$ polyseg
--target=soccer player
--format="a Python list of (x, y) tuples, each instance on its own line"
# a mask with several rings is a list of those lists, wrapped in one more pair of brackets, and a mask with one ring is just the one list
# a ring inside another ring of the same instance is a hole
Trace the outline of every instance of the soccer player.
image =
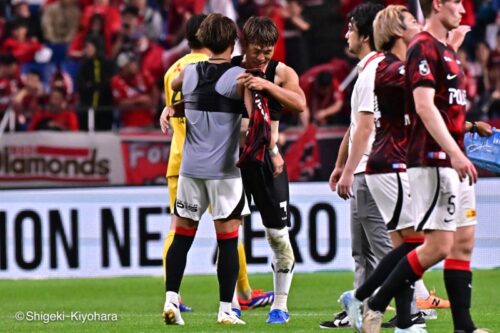
[(411, 131), (407, 155), (408, 172), (413, 209), (416, 219), (416, 230), (424, 231), (425, 242), (400, 260), (374, 297), (369, 298), (363, 320), (363, 332), (371, 333), (379, 332), (384, 310), (394, 296), (408, 285), (419, 279), (427, 269), (444, 259), (444, 280), (450, 301), (455, 333), (482, 333), (487, 331), (475, 327), (470, 314), (472, 274), (469, 266), (474, 240), (474, 227), (477, 222), (476, 217), (473, 184), (477, 179), (476, 169), (463, 153), (463, 143), (466, 103), (464, 73), (455, 51), (447, 42), (449, 31), (458, 27), (465, 10), (460, 0), (421, 0), (420, 4), (427, 21), (424, 30), (415, 37), (408, 50), (406, 66), (407, 94), (413, 97), (409, 99)]
[(166, 324), (184, 325), (179, 309), (179, 290), (186, 263), (187, 255), (194, 239), (199, 221), (210, 204), (217, 236), (218, 252), (217, 270), (220, 303), (217, 321), (223, 324), (245, 324), (231, 309), (231, 305), (239, 269), (237, 252), (238, 232), (242, 217), (250, 213), (243, 187), (240, 171), (236, 165), (238, 157), (241, 117), (244, 106), (242, 102), (244, 94), (247, 101), (250, 97), (249, 91), (242, 84), (238, 84), (236, 79), (245, 69), (232, 65), (230, 61), (237, 35), (237, 28), (233, 21), (219, 14), (210, 14), (201, 24), (196, 35), (202, 44), (210, 50), (212, 55), (208, 60), (188, 65), (172, 83), (172, 89), (177, 90), (182, 89), (185, 106), (185, 116), (187, 124), (186, 138), (183, 149), (183, 155), (178, 182), (177, 197), (174, 208), (176, 219), (175, 235), (166, 259), (166, 298), (163, 314)]
[[(179, 173), (182, 157), (182, 151), (186, 134), (186, 127), (185, 118), (180, 116), (170, 117), (170, 111), (168, 107), (180, 100), (181, 94), (173, 91), (171, 87), (171, 83), (179, 74), (185, 66), (189, 64), (207, 60), (211, 52), (203, 46), (196, 36), (199, 26), (206, 16), (205, 14), (199, 14), (191, 17), (186, 24), (186, 36), (191, 52), (180, 59), (169, 68), (164, 77), (165, 97), (167, 107), (164, 109), (160, 118), (160, 124), (163, 132), (166, 133), (168, 126), (173, 130), (169, 156), (169, 161), (166, 174), (168, 183), (169, 197), (170, 206), (172, 214), (172, 221), (170, 229), (164, 242), (163, 255), (163, 265), (165, 273), (165, 261), (166, 255), (175, 235), (175, 225), (176, 217), (174, 211)], [(242, 243), (238, 241), (239, 272), (237, 286), (241, 308), (246, 309), (264, 306), (271, 303), (274, 297), (273, 292), (264, 292), (259, 289), (252, 289), (249, 282), (246, 269), (246, 260), (244, 247)], [(180, 307), (181, 311), (191, 311), (191, 308), (181, 302)], [(233, 304), (233, 308), (237, 309), (238, 305)]]
[[(374, 116), (375, 124), (375, 139), (366, 166), (366, 182), (387, 227), (394, 249), (383, 258), (366, 281), (355, 290), (342, 294), (340, 300), (354, 327), (360, 332), (362, 321), (360, 309), (363, 301), (374, 293), (401, 258), (423, 242), (423, 234), (414, 230), (414, 219), (411, 213), (411, 201), (409, 193), (409, 183), (406, 171), (406, 154), (409, 120), (405, 114), (405, 71), (403, 61), (406, 57), (407, 46), (415, 35), (423, 29), (406, 7), (391, 5), (377, 13), (373, 25), (376, 50), (383, 52), (385, 56), (376, 69), (374, 86), (375, 102)], [(413, 296), (413, 290), (409, 287), (396, 295), (397, 315), (397, 332), (426, 332), (417, 326), (426, 324), (415, 308), (410, 311), (410, 306)]]
[[(384, 58), (383, 54), (375, 52), (372, 23), (376, 15), (383, 7), (372, 3), (358, 5), (348, 16), (349, 23), (346, 35), (349, 51), (360, 60), (357, 66), (359, 74), (351, 96), (351, 124), (341, 143), (335, 167), (330, 177), (329, 183), (332, 191), (337, 191), (339, 196), (344, 199), (351, 199), (351, 245), (355, 266), (354, 288), (358, 288), (368, 277), (375, 268), (379, 260), (383, 258), (392, 248), (386, 227), (366, 183), (365, 174), (366, 164), (374, 138), (374, 125), (375, 97), (374, 92), (375, 72), (378, 65)], [(327, 328), (350, 326), (346, 312), (341, 312), (331, 321), (324, 322), (319, 326)]]
[(257, 77), (247, 73), (241, 74), (239, 79), (247, 88), (261, 92), (268, 97), (268, 102), (271, 120), (271, 143), (265, 155), (264, 165), (254, 164), (248, 164), (241, 169), (245, 190), (253, 199), (261, 215), (263, 223), (266, 229), (266, 236), (274, 255), (272, 266), (273, 272), (275, 297), (266, 323), (275, 324), (285, 324), (289, 319), (287, 301), (292, 279), (295, 260), (288, 233), (289, 215), (288, 217), (289, 192), (288, 179), (285, 166), (277, 145), (280, 114), (284, 107), (293, 112), (303, 112), (306, 108), (305, 96), (299, 85), (299, 78), (295, 71), (284, 63), (273, 60), (274, 48), (278, 38), (278, 30), (274, 22), (267, 17), (251, 17), (245, 24), (242, 30), (244, 55), (233, 58), (233, 64), (240, 65), (246, 68), (257, 68), (265, 72), (265, 78)]

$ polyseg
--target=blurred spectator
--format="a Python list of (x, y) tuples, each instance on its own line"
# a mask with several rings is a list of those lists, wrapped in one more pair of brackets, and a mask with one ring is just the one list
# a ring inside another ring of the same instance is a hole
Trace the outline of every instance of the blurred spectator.
[(99, 49), (99, 42), (91, 38), (85, 42), (84, 54), (82, 58), (77, 77), (76, 85), (79, 98), (79, 106), (78, 106), (81, 129), (88, 129), (88, 117), (87, 110), (92, 107), (95, 111), (95, 124), (94, 126), (96, 130), (111, 130), (113, 123), (113, 113), (111, 109), (112, 102), (110, 82), (113, 72), (113, 63), (105, 58), (101, 49)]
[(301, 0), (287, 0), (287, 5), (284, 12), (286, 18), (284, 26), (284, 34), (286, 49), (286, 64), (294, 69), (300, 76), (309, 66), (307, 44), (304, 34), (306, 32), (310, 29), (310, 24), (306, 21), (302, 15), (303, 6), (302, 5)]
[(139, 10), (135, 7), (127, 6), (122, 12), (122, 26), (120, 31), (117, 36), (116, 42), (113, 47), (113, 55), (126, 52), (134, 52), (135, 48), (135, 40), (140, 36), (146, 34), (140, 24), (139, 15)]
[(35, 61), (35, 55), (37, 52), (42, 50), (43, 46), (36, 38), (29, 38), (27, 34), (28, 32), (28, 27), (25, 21), (14, 21), (11, 26), (10, 36), (4, 41), (1, 47), (1, 53), (11, 53), (15, 57), (18, 62), (22, 64)]
[(170, 5), (168, 10), (167, 25), (167, 34), (165, 38), (165, 43), (169, 46), (174, 46), (180, 43), (184, 37), (185, 28), (185, 24), (190, 17), (194, 14), (199, 14), (203, 12), (205, 6), (206, 0), (171, 0)]
[(49, 90), (56, 88), (65, 90), (66, 96), (66, 100), (69, 106), (74, 110), (76, 102), (74, 91), (74, 84), (72, 79), (70, 75), (65, 71), (59, 68), (52, 73), (49, 79)]
[(40, 73), (33, 70), (26, 74), (23, 81), (24, 85), (16, 94), (13, 100), (13, 105), (16, 112), (17, 126), (18, 130), (26, 130), (28, 124), (31, 120), (34, 114), (45, 102), (45, 93)]
[(47, 42), (55, 44), (70, 43), (75, 36), (78, 30), (81, 14), (80, 10), (75, 3), (75, 0), (59, 0), (45, 7), (42, 16), (42, 26), (45, 39)]
[(152, 128), (155, 123), (155, 119), (154, 115), (158, 96), (158, 91), (155, 86), (152, 76), (146, 72), (140, 72), (138, 61), (132, 53), (121, 53), (117, 59), (117, 64), (119, 68), (119, 73), (111, 78), (111, 85), (114, 102), (119, 109), (121, 117), (121, 125), (125, 128)]
[(94, 0), (92, 5), (86, 6), (84, 10), (81, 23), (83, 30), (88, 30), (92, 18), (96, 15), (101, 15), (105, 20), (105, 34), (107, 39), (119, 32), (121, 28), (121, 22), (120, 13), (117, 7), (111, 6), (108, 0)]
[(492, 87), (492, 91), (490, 104), (489, 109), (489, 114), (490, 118), (500, 119), (500, 29), (496, 36), (496, 43), (495, 48), (490, 54), (489, 62), (490, 78), (490, 82)]
[(13, 98), (18, 90), (22, 88), (19, 66), (15, 58), (12, 54), (1, 54), (0, 57), (0, 118), (2, 118), (5, 112), (11, 104)]
[(189, 52), (189, 47), (186, 42), (182, 42), (176, 46), (166, 50), (157, 43), (149, 40), (145, 34), (139, 33), (137, 38), (135, 41), (135, 52), (139, 57), (140, 66), (143, 71), (149, 72), (152, 76), (155, 82), (159, 82), (159, 87), (162, 88), (163, 84), (163, 77), (166, 71), (174, 62), (185, 54)]
[(76, 58), (80, 58), (83, 54), (84, 45), (86, 39), (92, 38), (98, 41), (100, 49), (104, 50), (106, 56), (110, 58), (113, 56), (113, 49), (112, 40), (111, 36), (106, 34), (105, 25), (105, 18), (100, 14), (96, 14), (90, 19), (90, 24), (87, 30), (80, 30), (71, 43), (68, 52), (70, 56)]
[(68, 109), (66, 99), (66, 94), (64, 90), (59, 88), (53, 88), (49, 94), (46, 110), (40, 109), (35, 112), (28, 128), (29, 131), (40, 130), (67, 131), (79, 131), (78, 119), (76, 113)]
[(471, 76), (477, 83), (477, 97), (475, 100), (475, 108), (474, 112), (481, 115), (483, 117), (487, 116), (488, 109), (491, 91), (491, 87), (488, 64), (489, 60), (490, 52), (489, 46), (483, 41), (476, 43), (474, 55), (476, 56), (474, 61), (468, 63), (468, 67)]
[(278, 0), (262, 0), (263, 4), (261, 6), (259, 10), (259, 15), (268, 17), (273, 20), (276, 25), (278, 29), (279, 33), (278, 39), (274, 49), (273, 59), (281, 62), (286, 63), (286, 57), (285, 42), (283, 34), (284, 32), (284, 25), (285, 19), (284, 8), (280, 4)]
[(43, 37), (40, 22), (40, 16), (31, 14), (28, 1), (24, 0), (12, 0), (13, 11), (13, 15), (10, 20), (12, 22), (24, 22), (28, 30), (27, 35), (31, 38), (36, 38), (39, 42), (43, 41)]
[(320, 125), (349, 125), (349, 114), (347, 108), (345, 108), (345, 94), (340, 88), (341, 81), (347, 76), (348, 70), (348, 65), (344, 60), (334, 59), (331, 62), (313, 67), (304, 73), (300, 78), (299, 83), (305, 94), (311, 118)]
[(477, 78), (472, 75), (471, 67), (467, 51), (465, 46), (461, 46), (457, 52), (458, 59), (462, 65), (464, 72), (466, 80), (465, 79), (466, 85), (467, 107), (467, 120), (478, 120), (481, 116), (480, 110), (477, 109), (476, 105), (479, 98), (477, 90), (478, 88), (477, 82)]
[(162, 31), (162, 24), (163, 26), (162, 18), (159, 12), (152, 8), (147, 5), (147, 0), (129, 0), (129, 5), (138, 9), (140, 23), (143, 27), (149, 39), (156, 41), (160, 39)]
[(240, 30), (244, 27), (243, 26), (248, 19), (253, 16), (257, 16), (258, 15), (258, 11), (259, 9), (255, 1), (251, 0), (238, 0), (237, 3), (236, 9), (237, 13), (237, 18), (236, 22)]

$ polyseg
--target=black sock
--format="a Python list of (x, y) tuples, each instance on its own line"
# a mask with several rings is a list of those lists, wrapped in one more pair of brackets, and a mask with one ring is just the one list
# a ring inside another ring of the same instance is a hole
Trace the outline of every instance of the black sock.
[(167, 254), (166, 267), (166, 282), (165, 280), (166, 291), (170, 291), (178, 293), (180, 288), (181, 281), (183, 276), (186, 264), (187, 255), (190, 248), (193, 242), (194, 238), (194, 234), (189, 236), (176, 233)]
[(401, 259), (405, 256), (411, 251), (422, 243), (407, 243), (405, 242), (385, 255), (379, 263), (375, 269), (364, 283), (356, 289), (355, 295), (356, 299), (362, 301), (371, 296), (376, 289), (380, 286), (392, 271)]
[(464, 270), (444, 269), (444, 281), (450, 302), (452, 315), (454, 324), (454, 330), (457, 332), (472, 333), (476, 328), (472, 320), (470, 312), (471, 302), (471, 295), (472, 273), (473, 272)]
[(217, 273), (219, 284), (220, 302), (231, 302), (232, 300), (236, 285), (239, 269), (239, 264), (237, 247), (238, 243), (238, 237), (236, 232), (236, 237), (226, 238), (226, 239), (218, 237), (218, 250)]
[(397, 323), (397, 327), (403, 329), (409, 328), (413, 324), (411, 320), (411, 303), (413, 299), (414, 291), (414, 284), (410, 285), (406, 285), (395, 295), (396, 305)]
[(414, 272), (411, 264), (410, 266), (410, 261), (414, 261), (416, 256), (415, 251), (414, 250), (401, 260), (384, 282), (378, 292), (372, 297), (368, 301), (369, 308), (376, 311), (384, 312), (391, 300), (397, 293), (401, 291), (403, 287), (411, 285), (416, 281), (421, 278), (423, 272), (420, 267), (418, 273)]

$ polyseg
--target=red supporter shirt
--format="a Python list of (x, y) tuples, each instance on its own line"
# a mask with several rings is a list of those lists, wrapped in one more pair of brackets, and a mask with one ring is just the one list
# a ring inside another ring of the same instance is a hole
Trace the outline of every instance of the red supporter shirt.
[(78, 131), (79, 127), (77, 115), (74, 112), (66, 110), (61, 112), (55, 113), (51, 111), (45, 110), (40, 110), (35, 112), (28, 128), (28, 131), (32, 131), (37, 130), (38, 126), (40, 126), (42, 122), (47, 121), (51, 121), (56, 123), (64, 127), (66, 131)]
[(7, 38), (4, 42), (2, 46), (1, 51), (5, 53), (11, 53), (20, 63), (24, 63), (33, 62), (35, 53), (42, 48), (42, 44), (36, 41), (28, 40), (30, 41), (21, 42), (13, 38)]
[[(143, 94), (149, 94), (153, 88), (154, 84), (154, 80), (150, 74), (146, 72), (142, 73), (138, 73), (135, 77), (130, 80), (125, 80), (121, 75), (116, 75), (112, 77), (111, 82), (112, 93), (116, 104), (121, 100), (136, 97)], [(154, 125), (154, 117), (151, 109), (147, 108), (140, 108), (136, 109), (127, 109), (122, 112), (122, 127), (149, 127)]]
[(405, 87), (405, 70), (404, 63), (391, 53), (386, 53), (385, 58), (379, 63), (376, 71), (374, 88), (376, 104), (374, 113), (375, 121), (375, 138), (367, 164), (366, 170), (366, 174), (373, 174), (395, 172), (406, 172), (406, 151), (408, 140), (408, 121), (405, 121)]
[(465, 75), (461, 64), (455, 52), (450, 46), (442, 44), (427, 32), (421, 32), (415, 37), (410, 45), (407, 55), (406, 71), (407, 89), (409, 109), (411, 128), (407, 158), (408, 167), (432, 166), (445, 167), (451, 167), (450, 159), (432, 137), (416, 113), (413, 92), (416, 87), (429, 87), (435, 89), (434, 103), (443, 119), (450, 133), (459, 146), (464, 149), (463, 141), (465, 129), (466, 94)]

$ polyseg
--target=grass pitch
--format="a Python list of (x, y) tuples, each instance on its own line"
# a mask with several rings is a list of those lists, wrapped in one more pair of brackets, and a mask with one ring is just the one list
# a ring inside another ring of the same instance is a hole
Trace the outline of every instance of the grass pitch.
[[(340, 310), (337, 300), (339, 294), (352, 286), (352, 273), (342, 272), (328, 272), (309, 274), (295, 274), (292, 290), (289, 300), (290, 322), (283, 326), (271, 326), (265, 323), (268, 308), (244, 311), (242, 317), (248, 324), (244, 326), (223, 326), (216, 324), (216, 315), (218, 307), (218, 290), (216, 276), (185, 276), (181, 292), (186, 303), (194, 308), (194, 312), (182, 314), (187, 325), (181, 327), (164, 325), (160, 314), (164, 300), (164, 290), (162, 278), (142, 277), (134, 278), (81, 279), (23, 280), (0, 280), (0, 332), (186, 332), (309, 332), (320, 331), (319, 322), (332, 318), (332, 313)], [(478, 326), (488, 328), (495, 332), (500, 332), (500, 269), (499, 270), (475, 271), (474, 278), (473, 305), (473, 318)], [(449, 310), (439, 310), (438, 320), (427, 321), (429, 332), (448, 333), (453, 332)], [(438, 295), (446, 296), (441, 271), (426, 273), (426, 283), (429, 288), (436, 288)], [(250, 276), (251, 285), (255, 288), (272, 289), (272, 278), (269, 273)], [(108, 321), (96, 321), (95, 313), (108, 315)], [(84, 316), (89, 314), (94, 315), (93, 321), (84, 321)], [(351, 328), (334, 330), (340, 332), (352, 332)], [(386, 312), (386, 319), (394, 314)], [(17, 321), (16, 316), (25, 317)], [(117, 317), (113, 321), (113, 313)], [(388, 329), (383, 332), (393, 332)]]

